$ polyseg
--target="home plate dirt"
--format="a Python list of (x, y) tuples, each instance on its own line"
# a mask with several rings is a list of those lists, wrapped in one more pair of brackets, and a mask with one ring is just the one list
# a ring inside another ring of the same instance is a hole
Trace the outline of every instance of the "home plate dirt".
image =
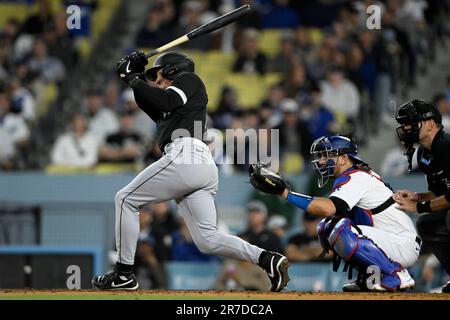
[(217, 300), (313, 300), (450, 300), (450, 294), (430, 293), (417, 293), (413, 292), (401, 293), (353, 293), (331, 292), (284, 292), (280, 293), (262, 292), (240, 292), (218, 291), (209, 290), (203, 291), (180, 291), (158, 290), (130, 292), (124, 291), (117, 291), (109, 292), (89, 290), (7, 290), (0, 290), (0, 299), (50, 300)]

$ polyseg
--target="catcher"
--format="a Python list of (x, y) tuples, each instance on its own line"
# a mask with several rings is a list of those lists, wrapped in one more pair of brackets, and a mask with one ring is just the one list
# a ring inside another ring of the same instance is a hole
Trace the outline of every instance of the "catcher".
[[(332, 250), (335, 255), (334, 272), (338, 269), (341, 258), (346, 262), (345, 271), (348, 266), (358, 269), (358, 278), (354, 282), (344, 285), (343, 291), (393, 291), (411, 288), (416, 284), (406, 269), (415, 263), (419, 254), (421, 241), (417, 236), (413, 222), (405, 213), (394, 206), (393, 193), (389, 186), (384, 183), (378, 174), (371, 170), (367, 164), (357, 156), (357, 145), (348, 138), (343, 136), (333, 136), (318, 138), (311, 146), (312, 162), (319, 177), (319, 187), (323, 186), (331, 177), (335, 177), (332, 194), (327, 198), (313, 197), (291, 191), (283, 178), (266, 165), (260, 163), (250, 166), (250, 183), (257, 189), (265, 193), (278, 194), (294, 205), (312, 214), (325, 217), (318, 226), (318, 235), (325, 252)], [(368, 266), (377, 266), (380, 271), (379, 281), (369, 282), (365, 277)]]

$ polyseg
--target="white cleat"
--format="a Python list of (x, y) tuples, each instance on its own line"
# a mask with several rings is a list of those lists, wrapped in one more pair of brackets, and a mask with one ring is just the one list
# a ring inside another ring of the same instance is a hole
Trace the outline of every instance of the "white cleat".
[[(415, 283), (414, 279), (411, 276), (407, 270), (408, 269), (404, 269), (396, 273), (396, 275), (391, 275), (385, 276), (383, 280), (379, 283), (374, 284), (372, 290), (370, 291), (381, 292), (412, 289), (414, 287)], [(389, 286), (385, 285), (382, 284), (386, 284), (392, 281), (394, 277), (398, 277), (399, 281), (400, 279), (400, 285), (396, 287), (398, 288), (389, 289)]]

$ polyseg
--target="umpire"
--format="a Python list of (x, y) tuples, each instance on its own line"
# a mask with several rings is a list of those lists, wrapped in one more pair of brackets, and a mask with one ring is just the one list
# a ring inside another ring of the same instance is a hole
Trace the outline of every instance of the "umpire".
[[(406, 190), (399, 190), (393, 197), (401, 209), (419, 214), (416, 225), (418, 232), (424, 243), (440, 261), (446, 271), (450, 276), (450, 215), (449, 211), (450, 205), (450, 135), (443, 131), (442, 116), (434, 105), (428, 102), (420, 100), (413, 100), (402, 105), (395, 116), (397, 121), (400, 125), (397, 129), (398, 136), (405, 147), (405, 153), (408, 157), (410, 168), (414, 151), (414, 144), (418, 142), (417, 160), (421, 171), (426, 175), (429, 192), (419, 193)], [(450, 281), (443, 286), (442, 292), (450, 293)]]

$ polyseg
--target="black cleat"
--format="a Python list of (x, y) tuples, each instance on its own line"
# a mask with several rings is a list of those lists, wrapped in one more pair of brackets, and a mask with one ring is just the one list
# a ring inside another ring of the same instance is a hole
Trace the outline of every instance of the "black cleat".
[(100, 290), (127, 290), (131, 291), (136, 290), (140, 287), (133, 273), (119, 273), (116, 266), (113, 271), (104, 275), (99, 276), (95, 276), (92, 280), (92, 285), (96, 288)]
[(366, 283), (360, 282), (355, 280), (355, 281), (352, 282), (344, 285), (342, 287), (343, 292), (369, 292), (369, 290), (365, 284)]
[(450, 293), (450, 281), (448, 282), (444, 285), (442, 289), (442, 293)]
[(266, 251), (259, 265), (266, 271), (272, 284), (271, 291), (278, 292), (284, 289), (290, 279), (288, 273), (288, 269), (289, 265), (286, 257), (278, 253), (274, 252)]

